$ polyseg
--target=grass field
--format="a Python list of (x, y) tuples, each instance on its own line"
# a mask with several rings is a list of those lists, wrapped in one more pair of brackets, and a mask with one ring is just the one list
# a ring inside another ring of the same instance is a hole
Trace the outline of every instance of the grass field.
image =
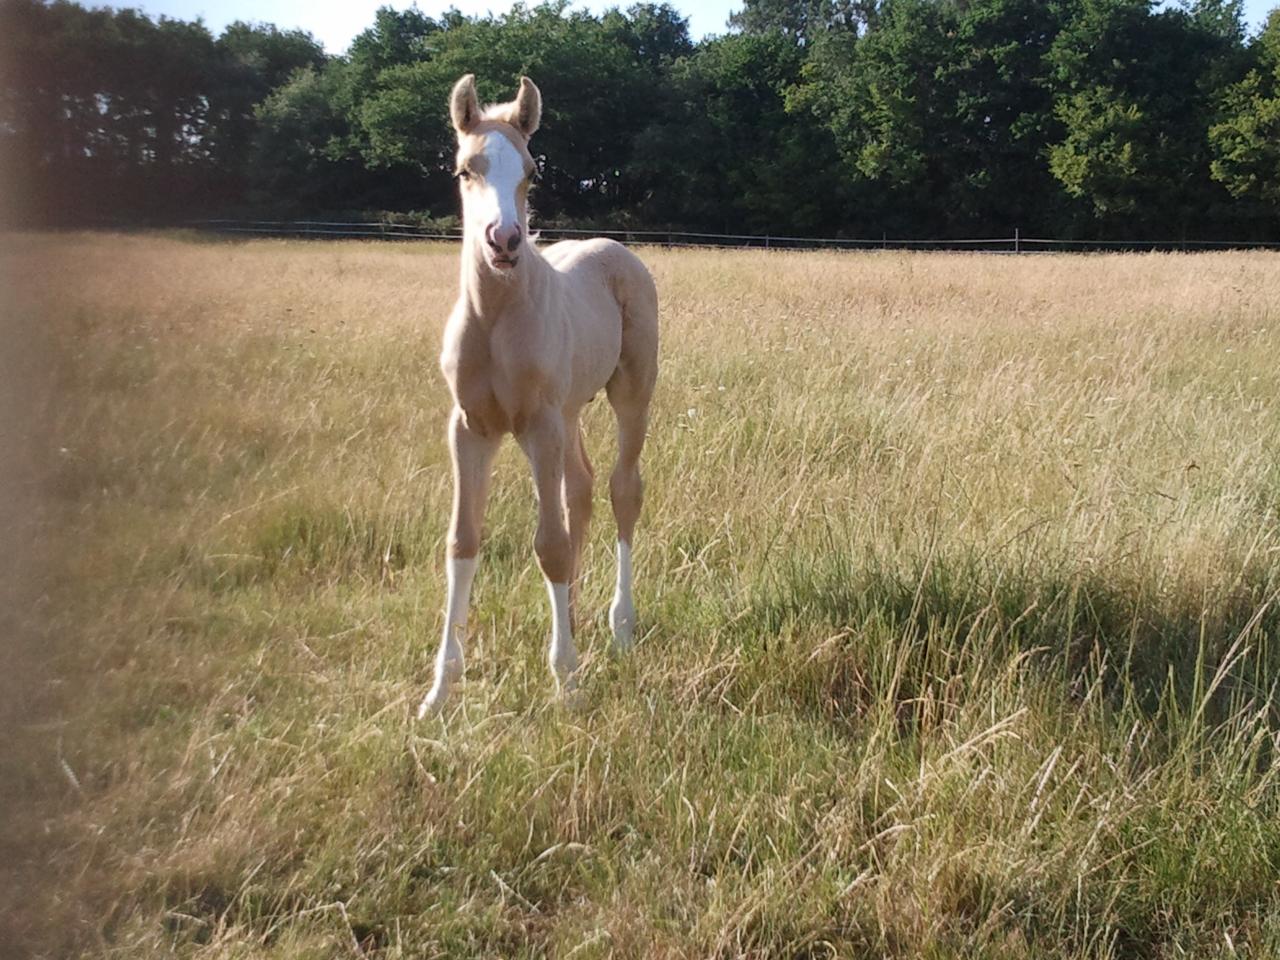
[[(532, 552), (532, 485), (514, 444), (499, 457), (475, 596), (465, 681), (444, 718), (414, 722), (443, 616), (443, 541), (450, 495), (438, 344), (457, 280), (452, 246), (207, 241), (187, 236), (7, 236), (0, 249), (13, 278), (8, 324), (11, 479), (6, 630), (16, 640), (5, 680), (1, 843), (6, 937), (19, 955), (142, 958), (699, 957), (1280, 958), (1280, 257), (1275, 254), (1054, 256), (642, 251), (662, 294), (663, 370), (644, 466), (648, 495), (636, 546), (640, 642), (624, 661), (606, 656), (613, 528), (601, 482), (585, 571), (585, 708), (570, 714), (553, 703), (544, 650), (549, 610)], [(586, 418), (598, 477), (611, 463), (611, 421), (602, 402)]]

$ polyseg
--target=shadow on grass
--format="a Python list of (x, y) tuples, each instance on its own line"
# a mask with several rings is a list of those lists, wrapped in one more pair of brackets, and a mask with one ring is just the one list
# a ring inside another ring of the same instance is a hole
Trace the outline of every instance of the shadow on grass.
[[(1089, 569), (1037, 569), (965, 557), (939, 557), (898, 566), (833, 552), (783, 561), (737, 613), (727, 617), (729, 638), (747, 652), (768, 653), (769, 645), (825, 633), (832, 653), (789, 651), (786, 658), (791, 665), (808, 656), (823, 673), (796, 682), (795, 698), (830, 719), (857, 717), (887, 691), (901, 703), (915, 702), (950, 678), (972, 682), (1006, 668), (1012, 658), (1035, 651), (1040, 669), (1060, 679), (1069, 698), (1081, 696), (1091, 676), (1098, 676), (1108, 697), (1131, 702), (1149, 715), (1173, 708), (1177, 716), (1195, 710), (1227, 657), (1234, 658), (1228, 674), (1205, 703), (1204, 719), (1208, 724), (1225, 718), (1242, 698), (1262, 701), (1280, 671), (1280, 608), (1274, 571), (1245, 569), (1232, 588), (1212, 598), (1168, 596), (1154, 584)], [(1271, 722), (1280, 727), (1280, 712), (1272, 711)]]
[(379, 515), (338, 506), (284, 508), (265, 517), (250, 530), (244, 542), (218, 551), (200, 551), (191, 546), (181, 548), (177, 563), (187, 581), (217, 594), (276, 581), (301, 578), (312, 582), (357, 577), (376, 583), (386, 582), (419, 556), (422, 546), (405, 526), (388, 522)]

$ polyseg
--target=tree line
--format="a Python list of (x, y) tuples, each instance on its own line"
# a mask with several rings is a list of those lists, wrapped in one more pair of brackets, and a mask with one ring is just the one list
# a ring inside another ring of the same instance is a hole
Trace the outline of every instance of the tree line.
[(1280, 238), (1280, 7), (1254, 37), (1243, 26), (1241, 0), (1187, 0), (1169, 7), (1133, 0), (749, 0), (725, 34), (694, 43), (686, 20), (667, 4), (642, 3), (593, 16), (559, 0), (483, 17), (382, 9), (342, 56), (330, 56), (308, 33), (237, 21), (215, 37), (203, 23), (148, 17), (134, 10), (88, 9), (64, 0), (0, 0), (0, 160), (7, 183), (1, 214), (9, 223), (59, 225), (110, 222), (171, 222), (199, 216), (415, 215), (445, 223), (457, 212), (447, 92), (461, 73), (476, 73), (482, 96), (507, 100), (522, 73), (539, 82), (547, 110), (534, 147), (543, 169), (533, 202), (543, 223), (825, 236), (939, 237), (1026, 233), (1073, 238)]

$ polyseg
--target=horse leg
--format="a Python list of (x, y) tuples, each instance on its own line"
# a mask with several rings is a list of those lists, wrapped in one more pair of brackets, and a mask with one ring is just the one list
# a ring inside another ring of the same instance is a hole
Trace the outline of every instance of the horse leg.
[(534, 544), (535, 552), (546, 582), (552, 610), (552, 635), (549, 650), (550, 667), (561, 695), (569, 699), (576, 687), (577, 654), (572, 640), (569, 607), (569, 585), (573, 572), (572, 542), (565, 520), (564, 477), (566, 442), (566, 425), (559, 410), (544, 409), (531, 417), (516, 437), (530, 462), (538, 500), (538, 520)]
[(572, 560), (570, 586), (570, 603), (571, 619), (575, 618), (578, 610), (577, 599), (582, 568), (582, 555), (592, 512), (592, 499), (594, 472), (586, 452), (581, 428), (575, 416), (566, 420), (566, 442), (563, 497), (570, 542)]
[(643, 486), (639, 469), (639, 460), (645, 438), (652, 384), (625, 376), (621, 368), (608, 385), (608, 397), (617, 417), (619, 450), (616, 464), (610, 479), (611, 502), (618, 529), (616, 587), (609, 614), (615, 652), (623, 652), (632, 645), (636, 616), (632, 595), (632, 576), (631, 553), (635, 525), (641, 510)]
[(433, 685), (419, 707), (418, 716), (422, 717), (441, 708), (448, 695), (450, 685), (461, 677), (464, 657), (462, 643), (465, 631), (470, 595), (480, 543), (482, 521), (492, 462), (498, 446), (498, 438), (482, 436), (469, 428), (460, 409), (455, 408), (449, 423), (449, 440), (454, 472), (454, 497), (446, 560), (448, 589), (445, 625), (436, 659)]

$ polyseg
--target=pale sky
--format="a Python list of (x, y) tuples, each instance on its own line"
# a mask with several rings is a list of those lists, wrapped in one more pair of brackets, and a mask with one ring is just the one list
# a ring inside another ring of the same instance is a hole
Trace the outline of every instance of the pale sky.
[[(106, 0), (109, 6), (138, 8), (153, 16), (163, 15), (189, 21), (201, 17), (216, 36), (228, 23), (238, 20), (272, 23), (283, 29), (300, 28), (314, 35), (332, 55), (344, 53), (354, 36), (372, 24), (375, 12), (381, 5), (404, 9), (414, 4), (402, 0), (345, 0), (318, 4), (312, 0), (123, 0)], [(675, 0), (671, 4), (690, 20), (690, 32), (695, 42), (707, 35), (725, 33), (729, 13), (742, 7), (742, 0)], [(416, 5), (425, 15), (437, 17), (450, 7), (455, 7), (469, 15), (505, 12), (512, 5), (506, 0), (420, 0)], [(1269, 10), (1280, 4), (1280, 0), (1245, 0), (1246, 20), (1252, 32), (1260, 26)], [(586, 7), (597, 13), (610, 7), (627, 7), (633, 0), (591, 1), (574, 3), (577, 8)]]

